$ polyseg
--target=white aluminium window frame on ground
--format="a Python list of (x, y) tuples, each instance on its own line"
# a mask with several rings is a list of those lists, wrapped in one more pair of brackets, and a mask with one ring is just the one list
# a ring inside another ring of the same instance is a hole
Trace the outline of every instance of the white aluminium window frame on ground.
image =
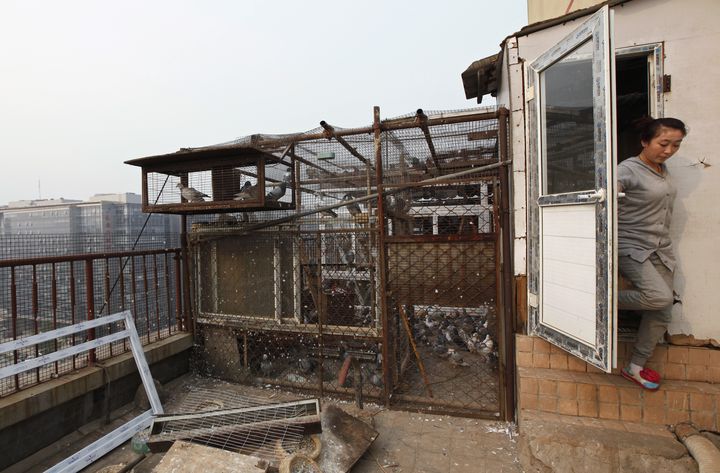
[(125, 327), (123, 330), (42, 356), (0, 368), (0, 379), (11, 376), (89, 351), (100, 346), (126, 339), (130, 340), (131, 349), (150, 403), (151, 409), (104, 436), (46, 471), (54, 473), (73, 473), (81, 470), (132, 437), (136, 433), (150, 426), (155, 416), (164, 413), (159, 399), (141, 343), (134, 324), (131, 312), (128, 310), (123, 312), (69, 326), (32, 336), (0, 344), (0, 355), (10, 352), (67, 336), (90, 329), (123, 321)]

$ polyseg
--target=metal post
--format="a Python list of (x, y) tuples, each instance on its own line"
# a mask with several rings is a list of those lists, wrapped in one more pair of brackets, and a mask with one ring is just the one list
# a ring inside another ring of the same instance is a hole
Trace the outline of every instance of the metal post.
[(376, 182), (377, 194), (380, 196), (377, 201), (377, 227), (378, 237), (377, 241), (378, 249), (378, 276), (380, 288), (380, 298), (382, 333), (382, 360), (384, 396), (385, 405), (388, 406), (391, 392), (391, 378), (389, 352), (389, 343), (390, 339), (388, 305), (387, 300), (387, 268), (385, 238), (385, 229), (384, 206), (382, 197), (383, 191), (382, 154), (380, 110), (376, 105), (373, 110), (373, 125), (375, 160)]
[[(85, 260), (85, 277), (86, 295), (87, 315), (86, 319), (89, 321), (95, 319), (94, 296), (94, 283), (93, 264), (93, 260), (89, 258)], [(92, 367), (96, 360), (96, 353), (94, 348), (88, 351), (88, 362)], [(88, 341), (95, 339), (95, 327), (88, 329), (87, 334)]]
[(184, 284), (183, 291), (183, 304), (185, 324), (185, 329), (194, 333), (194, 329), (191, 312), (191, 290), (190, 286), (191, 282), (190, 272), (188, 239), (187, 228), (187, 216), (182, 214), (181, 221), (181, 249), (184, 269), (183, 274), (183, 280)]
[[(500, 169), (500, 217), (502, 240), (502, 262), (503, 308), (501, 328), (503, 332), (503, 341), (502, 346), (505, 352), (502, 358), (505, 364), (504, 371), (506, 395), (504, 406), (501, 406), (505, 420), (514, 420), (515, 414), (515, 342), (514, 334), (516, 330), (514, 317), (512, 275), (512, 241), (509, 176), (512, 171), (511, 166), (506, 166)], [(500, 108), (498, 112), (498, 138), (500, 161), (509, 161), (508, 150), (508, 123), (509, 111), (505, 108)]]
[(173, 258), (175, 262), (175, 313), (177, 326), (181, 330), (187, 331), (188, 328), (184, 321), (182, 313), (182, 290), (181, 275), (182, 271), (181, 264), (181, 256), (180, 252), (175, 252)]

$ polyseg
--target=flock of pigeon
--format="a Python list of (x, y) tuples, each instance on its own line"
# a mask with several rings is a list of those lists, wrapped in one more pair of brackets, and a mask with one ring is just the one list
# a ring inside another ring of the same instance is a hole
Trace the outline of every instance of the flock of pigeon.
[(452, 366), (463, 367), (471, 365), (463, 357), (463, 353), (471, 353), (476, 358), (490, 365), (494, 370), (497, 366), (498, 356), (496, 344), (493, 339), (494, 324), (489, 320), (487, 312), (480, 312), (476, 314), (470, 314), (465, 308), (444, 311), (437, 307), (429, 307), (425, 309), (416, 310), (411, 319), (415, 340), (422, 343), (430, 348), (434, 356), (441, 359), (447, 359)]

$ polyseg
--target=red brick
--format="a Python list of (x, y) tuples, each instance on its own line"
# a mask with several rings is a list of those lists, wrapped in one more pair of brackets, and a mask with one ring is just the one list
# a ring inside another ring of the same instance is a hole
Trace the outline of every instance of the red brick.
[(599, 385), (598, 388), (598, 398), (600, 402), (618, 403), (619, 398), (618, 391), (617, 387), (608, 385)]
[(667, 346), (656, 346), (656, 347), (648, 361), (653, 362), (663, 362), (667, 361)]
[(607, 419), (619, 419), (619, 405), (616, 403), (606, 403), (600, 402), (598, 405), (598, 414), (600, 418)]
[(709, 394), (697, 393), (690, 393), (690, 411), (712, 411), (714, 408), (714, 401), (713, 396)]
[(586, 417), (594, 417), (592, 418), (598, 417), (598, 405), (597, 401), (583, 400), (578, 400), (578, 415)]
[(618, 390), (620, 397), (620, 403), (626, 405), (641, 405), (641, 396), (642, 392), (640, 387), (632, 387), (626, 388), (621, 386)]
[(580, 383), (577, 387), (577, 398), (580, 400), (593, 401), (597, 401), (597, 389), (596, 385), (592, 384)]
[(557, 385), (557, 394), (559, 398), (564, 399), (570, 399), (577, 400), (577, 387), (576, 383), (564, 381), (559, 381)]
[(689, 352), (688, 347), (670, 346), (668, 348), (667, 361), (670, 363), (674, 363), (689, 364)]
[(520, 379), (520, 392), (522, 393), (533, 394), (538, 395), (538, 380), (534, 378), (524, 377)]
[(576, 357), (571, 355), (572, 356), (568, 356), (568, 369), (571, 371), (582, 372), (586, 372), (587, 368), (587, 363), (581, 360)]
[(674, 363), (667, 363), (665, 366), (665, 378), (669, 380), (683, 380), (683, 381), (687, 379), (686, 368), (686, 364)]
[(620, 419), (624, 421), (637, 422), (642, 419), (641, 411), (641, 407), (638, 405), (628, 405), (620, 404)]
[(578, 414), (578, 407), (576, 399), (558, 399), (557, 410), (558, 414), (577, 416)]
[(533, 353), (539, 353), (550, 354), (550, 344), (546, 341), (537, 337), (533, 337)]
[(709, 366), (720, 366), (720, 349), (710, 349), (709, 352)]
[(520, 409), (532, 409), (534, 410), (538, 408), (538, 396), (535, 394), (521, 393), (520, 398)]
[(720, 366), (709, 366), (708, 369), (708, 374), (709, 382), (714, 383), (720, 383)]
[(675, 425), (680, 423), (690, 421), (690, 415), (689, 411), (683, 410), (667, 409), (666, 421), (668, 424)]
[(667, 405), (669, 409), (680, 410), (689, 410), (689, 403), (688, 394), (684, 392), (674, 391), (667, 391), (666, 393)]
[(539, 353), (535, 352), (531, 355), (533, 355), (533, 367), (538, 368), (550, 368), (549, 356), (550, 357), (549, 353)]
[(708, 365), (710, 361), (710, 349), (702, 348), (697, 348), (693, 347), (689, 349), (689, 365)]
[(537, 409), (542, 411), (555, 413), (557, 409), (557, 398), (553, 396), (538, 396), (538, 400)]
[(649, 408), (645, 407), (643, 410), (643, 416), (642, 418), (643, 422), (653, 424), (666, 424), (666, 410), (662, 407)]
[(543, 395), (556, 397), (557, 393), (557, 382), (553, 380), (541, 379), (538, 382), (538, 391), (540, 395)]
[(568, 368), (568, 355), (564, 353), (550, 353), (550, 369), (567, 370)]
[(517, 335), (516, 340), (516, 352), (525, 352), (529, 353), (533, 351), (533, 337), (521, 335)]
[(687, 380), (690, 381), (709, 382), (709, 373), (706, 365), (695, 365), (691, 364), (687, 366)]
[(649, 408), (665, 410), (665, 392), (661, 390), (657, 391), (649, 391), (645, 390), (643, 393), (643, 404), (646, 410)]
[(695, 424), (698, 428), (708, 430), (715, 430), (716, 426), (716, 417), (712, 411), (691, 411), (690, 416), (692, 423)]
[(533, 368), (533, 357), (532, 353), (527, 352), (520, 352), (517, 354), (516, 361), (518, 367), (529, 368)]

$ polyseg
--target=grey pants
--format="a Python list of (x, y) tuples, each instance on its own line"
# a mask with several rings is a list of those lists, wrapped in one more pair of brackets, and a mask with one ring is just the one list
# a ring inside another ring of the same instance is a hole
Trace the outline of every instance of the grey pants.
[(644, 366), (647, 360), (651, 356), (658, 341), (664, 334), (671, 319), (673, 300), (673, 272), (665, 266), (654, 252), (648, 259), (640, 263), (627, 256), (619, 256), (619, 273), (633, 284), (634, 289), (618, 291), (618, 309), (642, 311), (642, 317), (638, 332), (637, 342), (632, 353), (631, 362), (640, 366)]

